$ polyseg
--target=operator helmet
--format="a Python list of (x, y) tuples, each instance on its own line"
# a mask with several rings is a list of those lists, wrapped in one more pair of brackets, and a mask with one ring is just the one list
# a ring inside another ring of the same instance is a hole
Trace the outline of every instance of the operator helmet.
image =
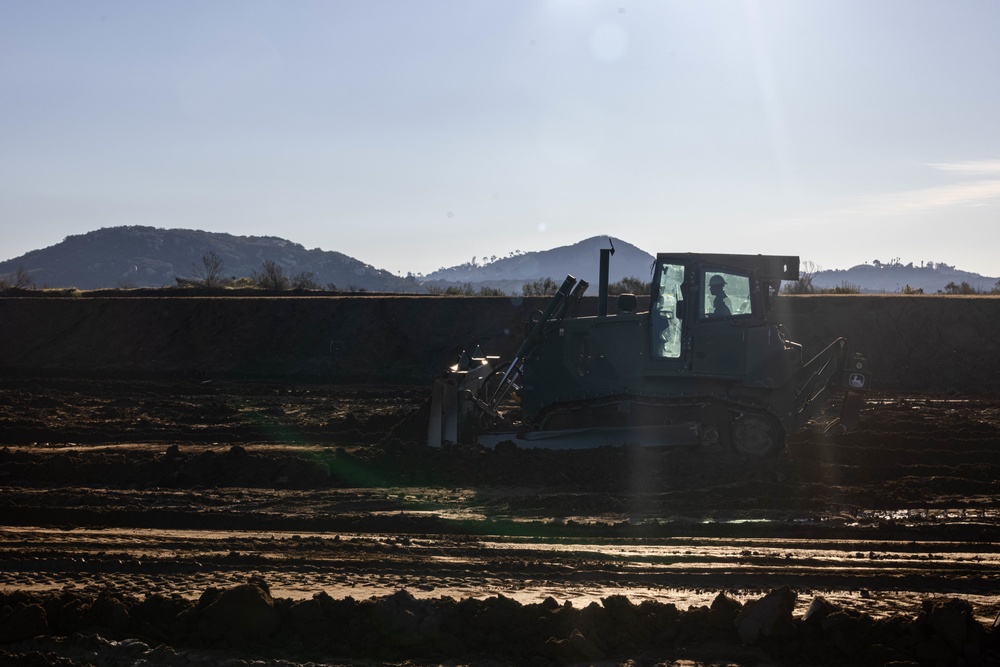
[(710, 286), (723, 285), (727, 284), (723, 277), (717, 274), (711, 277), (710, 282)]

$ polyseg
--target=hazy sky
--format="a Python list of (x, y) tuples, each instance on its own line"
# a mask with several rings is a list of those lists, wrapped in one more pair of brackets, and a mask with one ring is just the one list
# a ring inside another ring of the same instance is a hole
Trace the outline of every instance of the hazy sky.
[(312, 248), (336, 250), (392, 272), (428, 272), (480, 257), (551, 248), (601, 234), (615, 235), (646, 250), (797, 254), (821, 268), (845, 268), (875, 259), (944, 262), (987, 275), (1000, 276), (1000, 2), (893, 0), (726, 1), (442, 0), (115, 2), (3, 0), (0, 11), (0, 261), (103, 227), (137, 225), (280, 236)]

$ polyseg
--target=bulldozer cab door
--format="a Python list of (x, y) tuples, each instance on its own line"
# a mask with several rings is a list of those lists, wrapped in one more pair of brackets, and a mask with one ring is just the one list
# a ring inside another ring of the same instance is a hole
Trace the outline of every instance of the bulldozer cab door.
[(687, 266), (682, 260), (658, 261), (655, 267), (650, 309), (650, 348), (651, 358), (660, 365), (664, 362), (681, 362), (683, 358), (686, 311), (687, 277)]
[(757, 277), (750, 266), (728, 266), (721, 257), (714, 256), (709, 260), (693, 254), (673, 256), (659, 255), (654, 268), (649, 320), (650, 369), (676, 373), (724, 377), (745, 377), (747, 370), (747, 340), (751, 329), (764, 323), (763, 302), (760, 296)]
[(746, 341), (748, 326), (759, 320), (759, 299), (755, 293), (753, 276), (747, 270), (703, 265), (695, 267), (692, 291), (695, 296), (696, 311), (691, 319), (691, 369), (696, 374), (731, 376), (742, 377), (747, 372)]

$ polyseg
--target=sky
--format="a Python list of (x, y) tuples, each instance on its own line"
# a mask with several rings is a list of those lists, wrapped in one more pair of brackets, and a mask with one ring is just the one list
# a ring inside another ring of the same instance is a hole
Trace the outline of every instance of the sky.
[(1000, 270), (1000, 3), (995, 0), (681, 0), (504, 0), (86, 1), (6, 0), (0, 4), (0, 261), (104, 227), (143, 225), (285, 238), (307, 247), (334, 250), (395, 273), (426, 273), (472, 260), (563, 246), (597, 235), (614, 235), (647, 251), (792, 254), (820, 269), (841, 269), (872, 261), (943, 262), (991, 277)]

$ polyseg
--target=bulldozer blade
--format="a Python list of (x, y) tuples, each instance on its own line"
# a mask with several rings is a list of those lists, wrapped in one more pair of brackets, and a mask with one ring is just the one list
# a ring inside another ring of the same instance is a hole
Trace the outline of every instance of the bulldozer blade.
[(856, 427), (860, 419), (860, 411), (864, 401), (862, 394), (848, 391), (845, 395), (843, 399), (839, 421), (842, 427), (846, 431), (851, 431)]

